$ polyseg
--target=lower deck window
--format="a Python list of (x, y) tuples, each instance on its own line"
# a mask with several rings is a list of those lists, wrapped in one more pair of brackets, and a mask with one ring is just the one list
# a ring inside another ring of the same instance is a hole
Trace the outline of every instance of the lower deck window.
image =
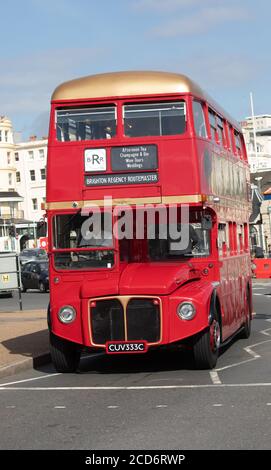
[(100, 268), (111, 268), (114, 264), (114, 255), (113, 251), (87, 251), (83, 251), (61, 252), (54, 254), (54, 263), (56, 269), (67, 270), (80, 270)]
[[(56, 215), (53, 219), (53, 232), (54, 254), (54, 261), (56, 269), (69, 269), (73, 270), (103, 268), (112, 268), (114, 265), (114, 255), (112, 233), (106, 229), (106, 214), (95, 214), (91, 213), (85, 216), (78, 212), (71, 214)], [(93, 230), (94, 225), (96, 231)]]
[[(167, 227), (167, 237), (163, 238), (159, 238), (159, 226), (155, 226), (155, 239), (148, 241), (149, 258), (154, 261), (193, 258), (206, 257), (210, 255), (210, 246), (212, 222), (210, 216), (201, 214), (201, 211), (197, 211), (190, 215), (190, 219), (189, 224), (184, 224), (178, 223), (176, 228), (174, 226), (174, 239), (171, 234), (170, 226)], [(181, 233), (180, 234), (178, 239), (177, 232)]]

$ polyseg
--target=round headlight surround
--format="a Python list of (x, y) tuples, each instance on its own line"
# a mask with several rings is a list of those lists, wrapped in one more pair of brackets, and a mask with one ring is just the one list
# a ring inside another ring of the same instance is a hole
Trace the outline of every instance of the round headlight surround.
[(193, 303), (188, 301), (184, 301), (179, 304), (177, 308), (177, 314), (180, 319), (185, 320), (191, 320), (195, 317), (196, 313), (196, 309)]
[(75, 308), (70, 305), (66, 305), (62, 307), (61, 307), (58, 312), (58, 317), (61, 323), (65, 324), (69, 324), (73, 322), (76, 318), (76, 312)]

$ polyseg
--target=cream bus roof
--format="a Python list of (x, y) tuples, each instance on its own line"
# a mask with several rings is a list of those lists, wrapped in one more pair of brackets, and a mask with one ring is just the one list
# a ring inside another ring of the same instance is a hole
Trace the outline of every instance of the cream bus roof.
[(52, 101), (117, 97), (125, 97), (137, 95), (151, 95), (183, 93), (191, 93), (200, 98), (205, 99), (213, 106), (216, 111), (224, 116), (239, 130), (241, 129), (238, 123), (228, 116), (222, 108), (216, 103), (194, 82), (187, 76), (175, 73), (152, 71), (127, 71), (125, 72), (117, 72), (92, 75), (65, 82), (59, 85), (55, 90), (52, 96)]

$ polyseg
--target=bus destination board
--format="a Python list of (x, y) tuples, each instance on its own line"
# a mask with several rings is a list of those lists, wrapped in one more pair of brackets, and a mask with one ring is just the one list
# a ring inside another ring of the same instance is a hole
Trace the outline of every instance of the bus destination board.
[(145, 173), (127, 173), (113, 174), (93, 175), (85, 176), (85, 186), (97, 186), (118, 185), (144, 184), (153, 184), (158, 182), (158, 174), (155, 172), (149, 172)]
[(153, 170), (157, 169), (158, 162), (157, 161), (157, 149), (155, 145), (134, 145), (136, 146), (113, 147), (111, 150), (111, 166), (113, 171), (120, 171), (125, 170), (132, 171), (149, 170)]

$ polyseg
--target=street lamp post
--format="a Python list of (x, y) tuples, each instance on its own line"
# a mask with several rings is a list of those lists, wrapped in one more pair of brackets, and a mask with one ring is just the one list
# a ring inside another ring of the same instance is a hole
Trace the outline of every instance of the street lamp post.
[(253, 97), (252, 92), (250, 92), (250, 98), (251, 108), (252, 118), (253, 130), (254, 146), (255, 156), (257, 159), (257, 146), (256, 137), (255, 120), (254, 112)]
[[(260, 241), (260, 245), (264, 252), (266, 251), (265, 243), (264, 242), (264, 233), (262, 219), (262, 214), (261, 216), (261, 223), (259, 229)], [(257, 176), (259, 177), (255, 177), (255, 179), (257, 182), (258, 190), (260, 194), (262, 194), (261, 185), (261, 180), (264, 178), (261, 176)]]

